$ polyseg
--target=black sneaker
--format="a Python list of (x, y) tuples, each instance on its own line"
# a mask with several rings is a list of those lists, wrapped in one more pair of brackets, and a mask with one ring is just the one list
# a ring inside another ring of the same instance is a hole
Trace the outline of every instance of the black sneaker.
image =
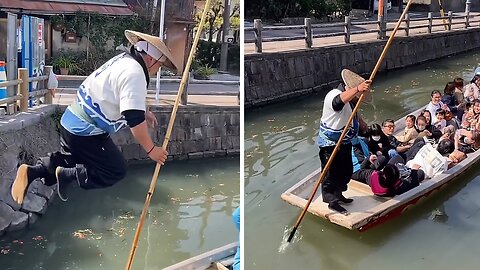
[(342, 193), (341, 192), (337, 192), (337, 194), (336, 195), (340, 203), (344, 203), (349, 204), (353, 202), (353, 199), (344, 197)]
[(21, 205), (24, 201), (25, 193), (30, 183), (32, 183), (35, 179), (45, 177), (48, 173), (43, 166), (39, 165), (32, 166), (25, 164), (23, 164), (18, 167), (16, 177), (12, 185), (11, 190), (11, 195), (14, 201)]
[(57, 167), (55, 171), (55, 175), (57, 180), (57, 192), (60, 199), (65, 202), (68, 200), (67, 194), (68, 186), (69, 188), (71, 182), (76, 178), (76, 170), (75, 168), (71, 168)]
[(349, 212), (339, 204), (339, 201), (333, 201), (328, 203), (328, 207), (329, 209), (340, 213), (344, 215), (349, 215)]

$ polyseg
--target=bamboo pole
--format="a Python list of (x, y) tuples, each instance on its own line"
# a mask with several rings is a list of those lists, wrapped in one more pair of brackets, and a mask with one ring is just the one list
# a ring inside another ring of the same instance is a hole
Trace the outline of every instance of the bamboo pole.
[[(295, 225), (292, 230), (288, 238), (287, 242), (291, 242), (296, 231), (307, 211), (320, 185), (323, 181), (328, 170), (345, 136), (347, 131), (352, 122), (355, 115), (359, 108), (365, 94), (362, 93), (352, 112), (342, 133), (331, 155), (321, 173), (306, 205), (297, 220)], [(370, 76), (369, 80), (373, 80), (379, 68), (394, 37), (410, 7), (412, 0), (409, 0), (405, 9), (399, 19), (384, 48)]]
[[(183, 73), (182, 78), (171, 115), (169, 123), (165, 137), (162, 147), (166, 150), (168, 145), (170, 136), (172, 131), (180, 101), (182, 93), (185, 87), (189, 72), (190, 67), (193, 60), (199, 39), (204, 26), (211, 0), (207, 0), (204, 8), (200, 23), (198, 27), (186, 65)], [(148, 211), (149, 205), (154, 192), (161, 166), (160, 163), (157, 163), (155, 169), (148, 192), (147, 193), (145, 202), (135, 234), (127, 264), (125, 269), (130, 270), (132, 265), (135, 253), (138, 246), (138, 242), (139, 238), (146, 215)]]

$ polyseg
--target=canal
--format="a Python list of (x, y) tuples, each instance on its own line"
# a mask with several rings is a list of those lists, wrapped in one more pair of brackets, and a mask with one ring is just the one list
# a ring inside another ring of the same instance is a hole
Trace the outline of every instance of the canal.
[[(43, 269), (50, 270), (81, 269), (85, 270), (98, 269), (124, 269), (126, 264), (134, 234), (154, 170), (154, 164), (131, 166), (126, 179), (109, 189), (89, 191), (75, 189), (68, 202), (64, 203), (57, 199), (48, 209), (47, 213), (30, 228), (24, 231), (5, 236), (0, 239), (0, 269)], [(239, 189), (239, 158), (226, 158), (186, 161), (177, 161), (169, 162), (162, 168), (150, 208), (150, 215), (145, 221), (132, 269), (159, 269), (237, 240), (239, 235), (232, 222), (231, 215), (240, 202)]]
[[(286, 228), (293, 226), (301, 210), (281, 200), (280, 195), (319, 166), (318, 149), (315, 143), (323, 102), (322, 94), (250, 111), (245, 117), (245, 269), (326, 269), (330, 270), (365, 269), (453, 269), (460, 266), (466, 269), (476, 269), (478, 262), (477, 251), (480, 247), (480, 175), (480, 166), (475, 166), (456, 182), (395, 220), (363, 233), (347, 230), (307, 213), (299, 230), (301, 240), (289, 245), (282, 254), (278, 251)], [(473, 70), (480, 62), (480, 50), (404, 69), (377, 75), (373, 84), (374, 105), (362, 105), (361, 112), (369, 123), (380, 123), (387, 118), (396, 119), (428, 103), (430, 92), (435, 89), (443, 91), (445, 84), (456, 76), (460, 76), (469, 81), (473, 75)]]

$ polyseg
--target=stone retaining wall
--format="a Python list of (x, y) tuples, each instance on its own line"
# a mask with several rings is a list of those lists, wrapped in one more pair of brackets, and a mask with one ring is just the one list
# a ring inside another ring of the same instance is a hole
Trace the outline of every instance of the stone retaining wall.
[[(22, 163), (34, 164), (37, 158), (60, 149), (59, 137), (56, 126), (64, 108), (53, 105), (40, 107), (25, 113), (0, 119), (0, 237), (3, 233), (22, 229), (33, 223), (46, 212), (48, 204), (56, 197), (55, 186), (51, 187), (46, 186), (39, 180), (34, 181), (29, 188), (23, 204), (18, 206), (12, 199), (10, 193), (10, 187), (16, 174), (16, 167)], [(221, 107), (188, 106), (179, 108), (168, 149), (170, 160), (176, 160), (209, 157), (220, 157), (228, 155), (238, 156), (240, 152), (240, 112), (239, 107)], [(146, 153), (135, 140), (128, 128), (112, 136), (114, 142), (118, 145), (127, 161), (140, 160), (148, 160)], [(152, 137), (158, 145), (162, 145), (172, 108), (150, 108), (157, 116), (159, 127), (155, 130), (151, 130)]]
[[(293, 97), (316, 92), (327, 91), (338, 85), (340, 81), (340, 74), (342, 69), (347, 68), (366, 77), (371, 73), (387, 41), (374, 41), (351, 44), (347, 44), (288, 52), (282, 52), (245, 55), (245, 98), (244, 103), (246, 108), (259, 106), (277, 102)], [(480, 48), (480, 28), (464, 30), (456, 30), (449, 32), (409, 37), (396, 37), (393, 41), (381, 66), (379, 71), (392, 70), (405, 67)]]

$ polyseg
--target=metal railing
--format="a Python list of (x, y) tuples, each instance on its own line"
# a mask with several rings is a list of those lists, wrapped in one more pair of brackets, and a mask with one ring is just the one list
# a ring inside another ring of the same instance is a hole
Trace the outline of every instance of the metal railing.
[[(246, 31), (253, 31), (255, 39), (246, 39), (244, 43), (255, 43), (255, 52), (260, 53), (263, 51), (262, 44), (265, 42), (274, 42), (298, 40), (305, 40), (305, 48), (312, 48), (313, 43), (313, 39), (340, 36), (344, 36), (344, 42), (347, 44), (351, 42), (351, 36), (356, 35), (370, 33), (377, 33), (377, 39), (383, 39), (387, 36), (387, 31), (392, 31), (394, 27), (387, 27), (387, 23), (392, 23), (397, 21), (371, 21), (353, 22), (349, 16), (345, 16), (345, 22), (341, 23), (320, 24), (312, 25), (310, 18), (305, 18), (305, 25), (281, 26), (267, 26), (263, 27), (261, 19), (254, 19), (254, 27), (247, 27), (243, 29)], [(402, 22), (403, 26), (398, 29), (404, 30), (406, 36), (410, 36), (410, 30), (414, 29), (427, 28), (427, 33), (432, 33), (434, 27), (442, 26), (446, 29), (439, 31), (451, 31), (453, 25), (464, 25), (465, 29), (472, 27), (474, 23), (480, 23), (480, 15), (471, 15), (469, 11), (463, 15), (455, 15), (450, 10), (446, 16), (442, 16), (434, 17), (432, 12), (429, 12), (427, 17), (411, 19), (408, 13)], [(281, 30), (299, 30), (304, 29), (304, 35), (298, 36), (262, 38), (262, 32), (266, 30), (274, 31)], [(329, 28), (334, 27), (343, 27), (343, 31), (338, 31), (330, 33), (318, 34), (314, 34), (314, 29)], [(375, 29), (352, 30), (352, 27), (359, 26), (368, 26), (371, 25), (376, 25)], [(413, 21), (416, 25), (410, 25)], [(419, 25), (418, 22), (426, 22)], [(442, 23), (437, 23), (440, 19)]]
[[(0, 87), (16, 86), (17, 88), (16, 94), (12, 96), (0, 99), (0, 106), (6, 106), (6, 114), (14, 114), (19, 111), (22, 112), (27, 112), (29, 105), (29, 100), (35, 98), (44, 97), (44, 104), (52, 104), (52, 96), (50, 92), (47, 87), (48, 76), (29, 77), (28, 73), (28, 69), (24, 68), (18, 68), (18, 79), (9, 81), (0, 82)], [(29, 82), (38, 82), (38, 89), (29, 93)], [(50, 66), (45, 66), (44, 70), (45, 74), (49, 74), (52, 67)]]

